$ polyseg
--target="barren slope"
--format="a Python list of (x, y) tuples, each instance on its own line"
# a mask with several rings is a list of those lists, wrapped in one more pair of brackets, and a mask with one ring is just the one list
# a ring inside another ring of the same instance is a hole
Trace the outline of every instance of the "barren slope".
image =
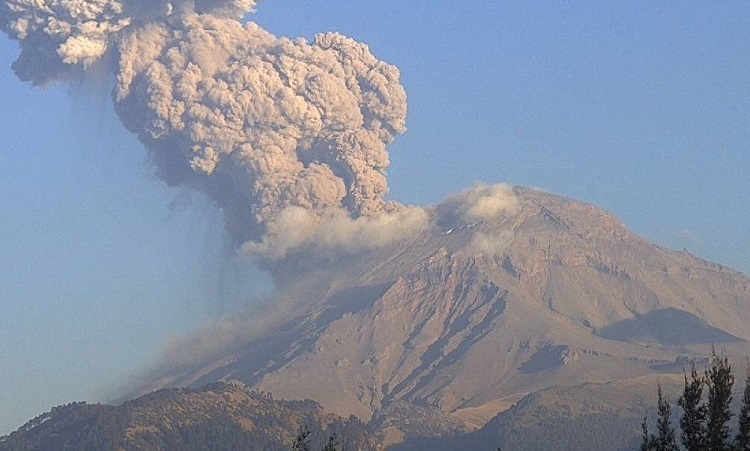
[(200, 384), (216, 380), (239, 379), (283, 398), (316, 400), (332, 412), (378, 422), (391, 442), (413, 434), (408, 426), (384, 420), (384, 414), (410, 405), (433, 417), (442, 431), (475, 429), (529, 393), (551, 387), (626, 380), (657, 372), (680, 372), (687, 359), (708, 355), (711, 343), (727, 348), (730, 354), (743, 355), (749, 352), (750, 281), (742, 274), (684, 253), (661, 248), (631, 233), (617, 218), (594, 206), (516, 186), (518, 208), (485, 221), (468, 222), (446, 203), (433, 209), (430, 225), (415, 237), (406, 237), (391, 247), (368, 253), (337, 268), (324, 268), (301, 283), (306, 294), (290, 315), (237, 347), (206, 361), (162, 375), (155, 385)]

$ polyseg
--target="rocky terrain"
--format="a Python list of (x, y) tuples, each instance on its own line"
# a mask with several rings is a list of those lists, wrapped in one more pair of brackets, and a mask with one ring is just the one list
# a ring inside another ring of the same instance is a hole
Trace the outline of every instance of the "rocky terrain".
[(295, 261), (305, 274), (293, 265), (277, 268), (281, 314), (268, 313), (264, 322), (235, 318), (202, 333), (208, 336), (229, 328), (249, 330), (242, 338), (207, 349), (192, 345), (206, 342), (198, 337), (183, 344), (185, 359), (163, 366), (140, 391), (169, 386), (197, 386), (216, 381), (236, 379), (285, 399), (314, 399), (326, 410), (346, 417), (352, 414), (371, 425), (388, 445), (414, 438), (456, 434), (477, 430), (530, 395), (555, 387), (594, 387), (586, 384), (628, 384), (653, 374), (679, 374), (691, 360), (706, 358), (713, 344), (740, 358), (749, 353), (750, 281), (740, 273), (689, 254), (663, 248), (634, 235), (616, 217), (594, 206), (528, 188), (514, 187), (497, 215), (477, 218), (464, 212), (471, 201), (457, 197), (431, 209), (429, 222), (417, 235), (408, 235), (389, 246), (354, 256)]
[(214, 384), (198, 389), (163, 389), (118, 406), (96, 405), (76, 403), (58, 407), (32, 420), (11, 435), (0, 439), (0, 450), (16, 451), (31, 450), (182, 450), (237, 450), (244, 449), (289, 450), (303, 428), (309, 428), (310, 449), (321, 449), (331, 435), (336, 434), (336, 441), (347, 450), (378, 450), (375, 439), (367, 434), (363, 424), (354, 418), (345, 419), (324, 413), (317, 403), (310, 401), (275, 401), (270, 394), (253, 391), (237, 381), (226, 384)]
[(220, 443), (220, 449), (241, 449), (249, 443), (265, 449), (288, 449), (302, 426), (311, 428), (314, 450), (334, 431), (344, 439), (345, 449), (505, 449), (630, 449), (637, 443), (642, 416), (654, 403), (657, 382), (676, 400), (684, 371), (690, 364), (705, 365), (713, 347), (724, 349), (740, 368), (750, 351), (747, 322), (750, 317), (750, 280), (738, 272), (682, 252), (665, 249), (636, 236), (610, 214), (594, 206), (534, 190), (518, 188), (486, 191), (489, 197), (461, 195), (429, 210), (429, 219), (421, 230), (369, 251), (347, 254), (300, 252), (273, 269), (279, 289), (275, 301), (264, 308), (226, 318), (177, 343), (131, 398), (158, 390), (118, 406), (75, 404), (60, 407), (35, 419), (0, 442), (0, 449), (213, 449), (206, 444)]

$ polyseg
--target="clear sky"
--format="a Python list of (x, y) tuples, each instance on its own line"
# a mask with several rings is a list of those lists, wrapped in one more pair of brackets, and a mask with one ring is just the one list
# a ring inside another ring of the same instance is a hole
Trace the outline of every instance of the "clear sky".
[[(662, 245), (691, 252), (750, 274), (750, 35), (748, 2), (558, 2), (438, 1), (266, 0), (252, 19), (278, 35), (312, 37), (316, 32), (339, 31), (369, 44), (376, 56), (399, 67), (409, 98), (408, 131), (391, 146), (390, 197), (408, 203), (431, 204), (480, 180), (534, 186), (599, 205), (616, 214), (635, 232)], [(0, 112), (2, 116), (0, 185), (0, 433), (6, 433), (54, 405), (77, 400), (106, 400), (108, 389), (126, 379), (157, 354), (164, 341), (216, 316), (232, 311), (241, 300), (262, 290), (243, 268), (226, 268), (220, 220), (208, 201), (162, 185), (137, 140), (124, 130), (112, 111), (105, 84), (35, 89), (18, 81), (9, 67), (17, 55), (16, 44), (0, 36)]]

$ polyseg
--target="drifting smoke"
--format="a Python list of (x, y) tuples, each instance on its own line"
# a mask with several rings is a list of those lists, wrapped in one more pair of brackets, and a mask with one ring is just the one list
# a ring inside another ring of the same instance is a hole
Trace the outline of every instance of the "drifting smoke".
[(289, 207), (283, 211), (278, 220), (273, 223), (262, 242), (246, 242), (242, 250), (250, 255), (258, 256), (268, 261), (279, 261), (284, 259), (290, 251), (295, 250), (310, 253), (324, 258), (328, 252), (340, 257), (344, 255), (370, 251), (390, 244), (394, 239), (408, 235), (425, 227), (429, 219), (426, 211), (418, 207), (403, 207), (397, 212), (384, 214), (374, 217), (362, 217), (352, 220), (340, 211), (335, 211), (321, 219), (309, 210), (293, 207)]
[(437, 206), (438, 217), (437, 222), (444, 230), (448, 229), (472, 227), (473, 231), (471, 242), (466, 246), (465, 251), (472, 255), (501, 256), (513, 238), (513, 233), (507, 229), (500, 231), (494, 229), (489, 233), (482, 227), (474, 229), (479, 223), (492, 222), (517, 215), (521, 209), (520, 203), (511, 186), (506, 184), (499, 184), (493, 185), (479, 184), (465, 192), (450, 196)]
[(517, 213), (521, 207), (511, 185), (503, 184), (488, 185), (484, 184), (479, 184), (465, 192), (449, 196), (438, 207), (439, 221), (445, 226), (456, 227), (474, 224), (495, 219), (502, 215), (511, 215)]
[[(20, 43), (21, 54), (12, 67), (19, 78), (37, 85), (79, 79), (92, 67), (111, 71), (115, 84), (112, 95), (116, 111), (126, 127), (141, 139), (166, 184), (187, 186), (207, 194), (223, 211), (227, 230), (237, 248), (278, 274), (290, 268), (292, 257), (298, 262), (334, 259), (381, 248), (433, 225), (464, 228), (517, 212), (518, 202), (509, 186), (481, 186), (450, 198), (433, 210), (387, 202), (388, 188), (385, 172), (390, 160), (385, 147), (405, 129), (406, 97), (397, 68), (376, 59), (365, 45), (335, 33), (320, 34), (311, 42), (276, 37), (251, 22), (243, 25), (242, 18), (257, 4), (256, 0), (0, 0), (0, 28)], [(254, 314), (221, 320), (167, 347), (165, 363), (172, 368), (194, 363), (240, 347), (256, 335), (293, 314), (298, 301), (315, 299), (302, 276), (284, 292), (275, 293), (273, 308), (257, 321)], [(477, 232), (474, 248), (479, 252), (500, 253), (504, 241)]]
[[(120, 120), (145, 144), (166, 184), (186, 185), (207, 193), (224, 212), (228, 232), (237, 245), (248, 242), (244, 249), (272, 258), (283, 257), (291, 245), (302, 245), (301, 232), (309, 239), (325, 239), (324, 222), (343, 232), (345, 243), (354, 230), (366, 230), (372, 224), (391, 224), (415, 215), (409, 209), (385, 200), (389, 190), (384, 172), (390, 161), (385, 146), (405, 130), (406, 96), (396, 68), (376, 59), (365, 45), (335, 33), (317, 35), (313, 42), (275, 37), (252, 22), (243, 25), (240, 19), (257, 4), (252, 0), (153, 1), (149, 0), (5, 0), (0, 6), (0, 28), (20, 42), (21, 54), (13, 67), (19, 77), (38, 85), (79, 76), (91, 65), (112, 65), (116, 81), (113, 96)], [(268, 246), (281, 245), (280, 250), (268, 251)], [(298, 233), (290, 229), (305, 227)]]

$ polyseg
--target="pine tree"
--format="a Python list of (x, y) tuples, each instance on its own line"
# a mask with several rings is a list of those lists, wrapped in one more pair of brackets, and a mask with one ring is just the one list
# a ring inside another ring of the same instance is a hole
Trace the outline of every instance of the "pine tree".
[(746, 369), (746, 379), (741, 408), (738, 423), (738, 431), (735, 440), (735, 449), (738, 451), (750, 451), (750, 362)]
[(640, 451), (649, 451), (656, 450), (656, 438), (653, 434), (649, 434), (648, 427), (648, 415), (646, 414), (643, 420), (641, 425), (642, 429), (642, 439), (640, 447)]
[(658, 416), (657, 425), (658, 435), (649, 434), (648, 427), (648, 419), (647, 414), (644, 418), (641, 426), (643, 432), (640, 451), (679, 451), (675, 436), (675, 432), (671, 425), (671, 407), (668, 400), (663, 394), (661, 384), (658, 387)]
[(678, 405), (683, 409), (683, 415), (680, 421), (681, 435), (681, 442), (687, 451), (702, 451), (706, 449), (707, 440), (706, 421), (706, 407), (702, 400), (704, 379), (699, 376), (693, 361), (691, 369), (691, 378), (689, 382), (685, 373), (685, 383), (683, 395), (678, 400)]
[(711, 366), (706, 371), (706, 382), (708, 386), (708, 398), (707, 413), (708, 417), (707, 430), (707, 451), (730, 451), (732, 447), (729, 441), (730, 429), (729, 423), (732, 416), (730, 405), (732, 398), (731, 390), (734, 382), (734, 377), (731, 371), (731, 367), (725, 352), (720, 358), (713, 350)]
[(322, 451), (338, 451), (339, 449), (338, 450), (339, 443), (336, 438), (336, 432), (332, 433), (327, 442)]
[(310, 441), (309, 437), (311, 433), (308, 427), (305, 426), (300, 428), (300, 430), (292, 446), (292, 451), (310, 451)]
[(668, 398), (663, 396), (661, 385), (658, 385), (658, 413), (659, 417), (657, 422), (658, 436), (656, 439), (656, 451), (678, 451), (678, 447), (675, 436), (675, 432), (670, 422), (671, 412), (670, 404)]

